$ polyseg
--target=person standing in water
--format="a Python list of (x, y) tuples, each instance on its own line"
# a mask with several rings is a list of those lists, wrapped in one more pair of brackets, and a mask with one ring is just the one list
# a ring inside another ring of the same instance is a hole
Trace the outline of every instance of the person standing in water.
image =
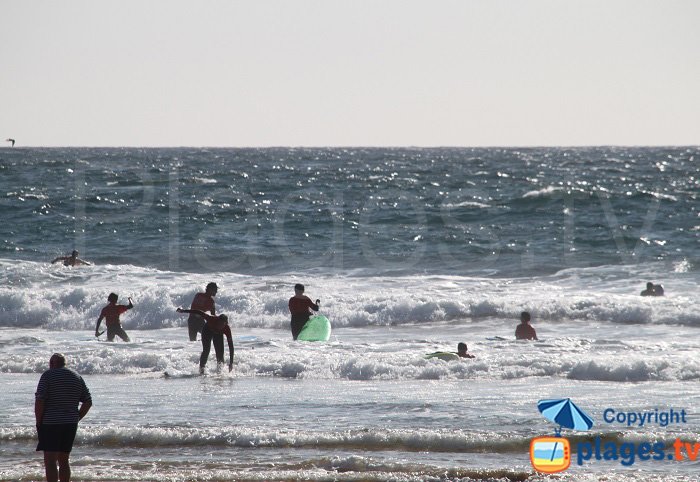
[(88, 265), (92, 264), (77, 257), (79, 253), (77, 250), (73, 250), (70, 256), (58, 257), (51, 261), (51, 265), (59, 261), (62, 261), (64, 266), (71, 266)]
[[(216, 315), (215, 308), (214, 297), (219, 289), (216, 283), (211, 282), (207, 284), (204, 293), (197, 293), (192, 301), (190, 309), (205, 312), (209, 311), (211, 315)], [(205, 319), (195, 313), (191, 313), (188, 319), (188, 328), (190, 341), (197, 341), (197, 333), (202, 333), (202, 330), (206, 322)]]
[(319, 311), (320, 300), (316, 299), (316, 303), (312, 303), (311, 299), (304, 295), (305, 288), (303, 284), (295, 284), (295, 294), (289, 301), (288, 305), (291, 316), (291, 330), (294, 341), (298, 336), (305, 324), (309, 319), (313, 311)]
[(97, 321), (95, 331), (95, 336), (98, 337), (103, 333), (98, 332), (102, 319), (105, 319), (105, 323), (107, 327), (107, 341), (113, 341), (115, 336), (119, 336), (125, 342), (131, 341), (121, 325), (120, 319), (120, 315), (133, 307), (132, 301), (130, 297), (128, 299), (129, 305), (117, 305), (118, 295), (114, 293), (110, 293), (108, 300), (109, 304), (103, 308)]
[(234, 349), (232, 341), (232, 335), (227, 316), (223, 314), (216, 316), (210, 315), (200, 310), (176, 308), (178, 313), (194, 313), (201, 317), (205, 320), (205, 324), (202, 330), (202, 345), (203, 349), (200, 358), (200, 374), (204, 373), (205, 367), (208, 360), (212, 342), (213, 342), (216, 355), (217, 363), (224, 364), (224, 353), (223, 336), (226, 335), (228, 343), (229, 353), (229, 362), (228, 367), (230, 373), (233, 368)]
[(65, 357), (59, 353), (54, 353), (51, 357), (49, 363), (49, 369), (42, 374), (35, 393), (35, 416), (39, 442), (36, 451), (44, 451), (44, 461), (46, 478), (47, 482), (66, 482), (70, 480), (71, 472), (69, 460), (79, 421), (87, 414), (92, 405), (91, 395), (82, 377), (74, 371), (65, 367)]
[(515, 336), (517, 340), (538, 340), (535, 329), (530, 324), (531, 316), (529, 312), (521, 312), (521, 323), (516, 327)]

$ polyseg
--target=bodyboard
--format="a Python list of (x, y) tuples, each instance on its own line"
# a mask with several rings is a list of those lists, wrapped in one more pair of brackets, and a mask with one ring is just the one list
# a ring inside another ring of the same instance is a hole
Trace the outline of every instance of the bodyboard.
[(429, 354), (425, 355), (425, 358), (429, 359), (432, 358), (437, 358), (446, 361), (457, 360), (460, 358), (457, 353), (451, 352), (436, 352)]

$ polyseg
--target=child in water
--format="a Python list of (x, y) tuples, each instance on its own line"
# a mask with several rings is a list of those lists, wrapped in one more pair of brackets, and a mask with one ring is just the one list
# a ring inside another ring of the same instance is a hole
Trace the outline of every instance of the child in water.
[(469, 353), (468, 352), (468, 348), (466, 344), (462, 342), (458, 343), (458, 348), (457, 355), (461, 358), (475, 358), (475, 356)]

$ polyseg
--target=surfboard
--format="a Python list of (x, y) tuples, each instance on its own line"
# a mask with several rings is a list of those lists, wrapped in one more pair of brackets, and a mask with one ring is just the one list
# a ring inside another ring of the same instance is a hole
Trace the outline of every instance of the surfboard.
[(424, 357), (428, 359), (435, 358), (437, 358), (444, 361), (448, 361), (457, 360), (460, 358), (457, 353), (451, 352), (433, 352), (435, 353), (428, 354)]
[(317, 315), (310, 318), (305, 324), (298, 336), (297, 339), (303, 341), (328, 341), (331, 333), (331, 325), (328, 319), (322, 315)]

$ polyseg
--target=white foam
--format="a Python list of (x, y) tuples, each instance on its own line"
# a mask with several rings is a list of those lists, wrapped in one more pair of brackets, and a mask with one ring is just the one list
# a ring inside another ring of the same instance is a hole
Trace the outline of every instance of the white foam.
[(336, 327), (388, 326), (450, 322), (466, 322), (491, 317), (515, 320), (521, 311), (530, 311), (536, 319), (557, 322), (564, 320), (620, 324), (652, 324), (700, 326), (700, 315), (694, 303), (697, 273), (670, 271), (664, 275), (667, 296), (663, 298), (641, 298), (638, 291), (649, 277), (644, 271), (616, 268), (569, 270), (539, 279), (495, 279), (448, 276), (360, 277), (315, 274), (306, 276), (258, 277), (224, 273), (213, 275), (161, 271), (130, 266), (96, 266), (67, 269), (37, 263), (0, 260), (2, 282), (0, 290), (0, 327), (43, 327), (50, 330), (87, 330), (92, 328), (110, 292), (118, 293), (123, 303), (129, 295), (133, 297), (135, 308), (121, 316), (125, 329), (156, 329), (185, 326), (186, 316), (175, 313), (177, 306), (188, 307), (195, 294), (210, 281), (216, 281), (220, 286), (216, 301), (218, 312), (228, 314), (234, 326), (286, 329), (289, 323), (287, 303), (296, 282), (304, 282), (311, 299), (320, 298), (322, 311)]

